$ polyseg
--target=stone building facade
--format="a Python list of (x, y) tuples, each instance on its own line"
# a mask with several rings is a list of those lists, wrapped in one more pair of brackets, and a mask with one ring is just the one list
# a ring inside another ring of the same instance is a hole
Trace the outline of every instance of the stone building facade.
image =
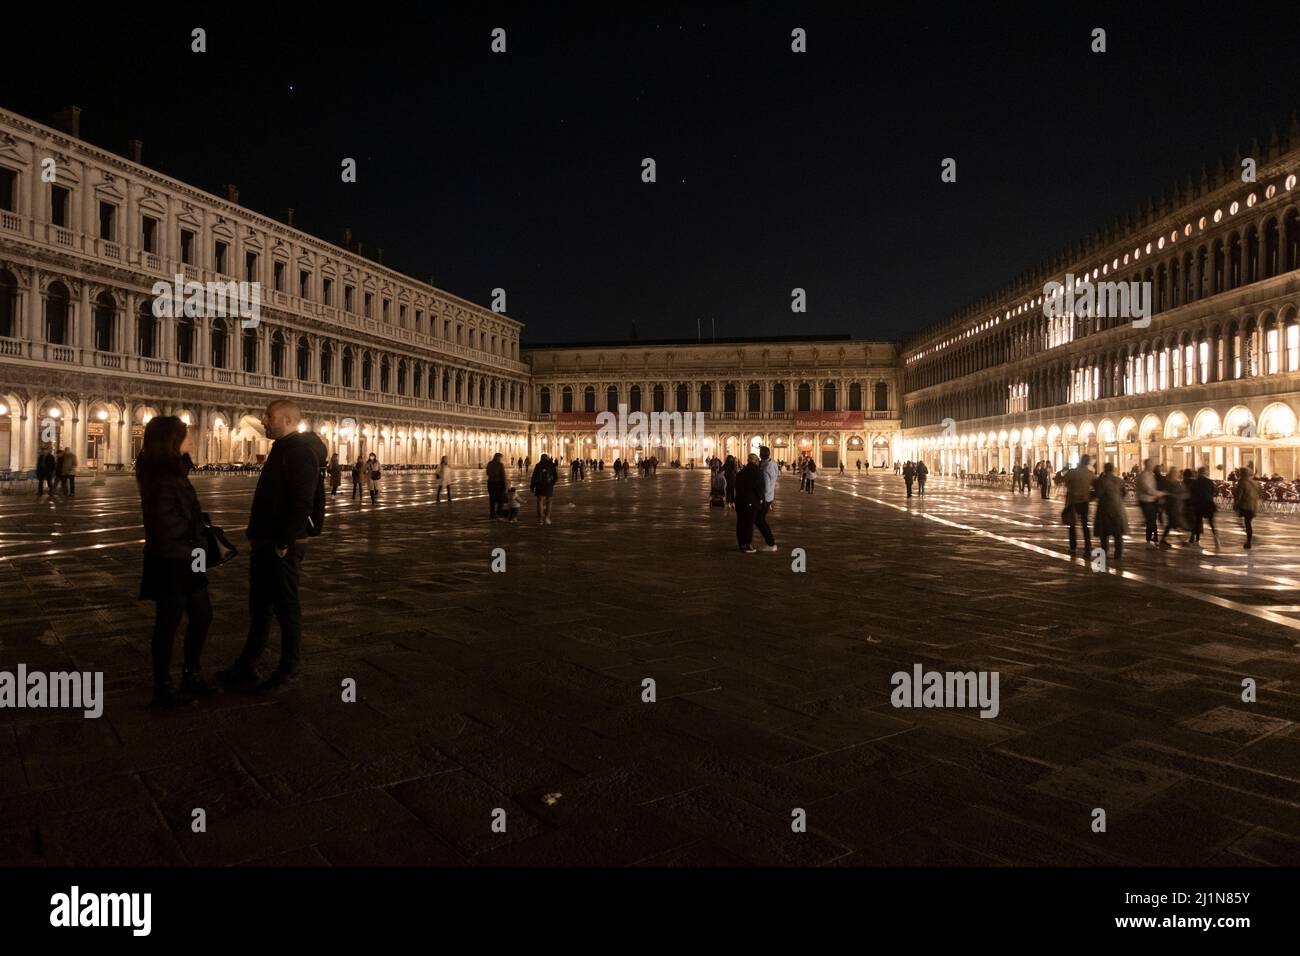
[[(521, 324), (294, 228), (239, 205), (234, 189), (227, 198), (214, 196), (78, 139), (75, 127), (63, 132), (0, 110), (0, 468), (30, 469), (42, 443), (76, 448), (84, 467), (124, 468), (134, 460), (145, 424), (155, 414), (180, 414), (194, 431), (196, 463), (253, 462), (270, 447), (257, 424), (261, 409), (275, 396), (293, 397), (304, 412), (303, 428), (316, 429), (343, 461), (373, 451), (387, 464), (430, 462), (443, 456), (474, 465), (496, 450), (524, 455), (528, 436), (528, 367), (520, 353)], [(259, 283), (261, 316), (255, 325), (229, 311), (160, 319), (154, 309), (156, 282), (175, 283)]]
[[(820, 467), (892, 466), (899, 439), (898, 353), (894, 343), (859, 341), (844, 337), (715, 340), (711, 342), (655, 341), (531, 347), (525, 351), (530, 362), (535, 454), (605, 458), (654, 456), (664, 462), (742, 455), (761, 444), (771, 447), (776, 459), (791, 462), (810, 454)], [(703, 434), (690, 441), (668, 440), (642, 448), (602, 446), (596, 419), (601, 412), (617, 412), (621, 404), (630, 412), (703, 414)]]
[[(1048, 459), (1059, 469), (1085, 454), (1127, 470), (1149, 456), (1179, 468), (1207, 464), (1215, 478), (1244, 463), (1295, 478), (1297, 462), (1292, 444), (1300, 402), (1300, 226), (1300, 130), (1293, 126), (1285, 142), (1276, 138), (1255, 153), (1255, 178), (1240, 160), (1196, 184), (1187, 182), (1163, 203), (1110, 228), (937, 327), (904, 343), (902, 351), (904, 455), (946, 472), (1010, 468), (1015, 463)], [(1146, 283), (1151, 297), (1151, 316), (1097, 316), (1096, 310), (1074, 309), (1050, 317), (1049, 283), (1077, 285), (1083, 276), (1092, 282)]]

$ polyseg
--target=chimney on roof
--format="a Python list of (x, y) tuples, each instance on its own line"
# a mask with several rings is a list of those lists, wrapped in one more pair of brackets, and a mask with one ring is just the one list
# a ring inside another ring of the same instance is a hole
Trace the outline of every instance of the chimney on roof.
[(237, 185), (228, 183), (226, 186), (226, 197), (230, 202), (238, 204), (239, 200), (239, 189)]
[(130, 160), (138, 164), (142, 163), (142, 158), (143, 142), (138, 139), (131, 139), (128, 144)]
[(376, 255), (376, 260), (379, 264), (383, 264), (383, 247), (378, 247)]
[(80, 120), (81, 108), (71, 104), (54, 115), (54, 123), (57, 128), (75, 138), (80, 138)]
[(350, 228), (345, 228), (343, 232), (343, 246), (350, 251), (352, 247), (352, 233)]
[(363, 256), (363, 243), (359, 240), (356, 245), (355, 252), (358, 256)]
[(294, 211), (293, 207), (287, 207), (285, 219), (287, 226), (294, 227)]

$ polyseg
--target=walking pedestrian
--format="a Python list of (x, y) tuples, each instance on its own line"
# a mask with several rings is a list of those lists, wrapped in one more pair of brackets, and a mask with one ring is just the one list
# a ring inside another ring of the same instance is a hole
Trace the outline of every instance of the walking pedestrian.
[(902, 475), (906, 488), (906, 497), (910, 499), (913, 495), (913, 483), (915, 479), (915, 470), (910, 459), (902, 467)]
[(370, 453), (365, 464), (366, 485), (372, 505), (377, 503), (382, 477), (382, 466), (375, 453)]
[[(255, 689), (259, 693), (272, 693), (292, 685), (297, 679), (301, 656), (302, 626), (299, 591), (301, 566), (306, 554), (305, 540), (323, 531), (325, 446), (314, 430), (296, 431), (302, 414), (293, 401), (281, 399), (271, 402), (262, 418), (265, 433), (273, 443), (256, 485), (246, 534), (250, 542), (248, 638), (236, 662), (217, 676), (223, 685), (231, 689)], [(272, 614), (278, 622), (281, 636), (279, 664), (269, 677), (259, 683), (256, 665), (268, 642)]]
[(1066, 501), (1062, 516), (1063, 521), (1069, 525), (1069, 552), (1073, 556), (1077, 550), (1076, 525), (1081, 523), (1084, 540), (1085, 555), (1091, 555), (1091, 528), (1089, 522), (1089, 507), (1093, 482), (1096, 476), (1090, 466), (1091, 458), (1087, 454), (1080, 458), (1078, 465), (1065, 473)]
[(817, 468), (811, 457), (807, 459), (807, 466), (805, 486), (805, 493), (812, 494), (814, 490)]
[(435, 503), (440, 503), (443, 489), (446, 489), (448, 502), (450, 505), (452, 498), (450, 469), (447, 456), (442, 456), (435, 470)]
[(1214, 481), (1208, 477), (1208, 467), (1203, 465), (1199, 467), (1194, 477), (1184, 479), (1189, 489), (1189, 502), (1194, 518), (1192, 541), (1200, 545), (1205, 523), (1208, 523), (1217, 549), (1219, 544), (1214, 518), (1217, 508), (1215, 503), (1216, 489)]
[(925, 486), (928, 474), (928, 468), (923, 461), (918, 461), (915, 470), (915, 475), (918, 491), (918, 496), (923, 497), (925, 492)]
[(1186, 514), (1187, 491), (1175, 470), (1170, 469), (1167, 473), (1161, 468), (1156, 468), (1157, 486), (1162, 494), (1161, 503), (1163, 508), (1164, 526), (1159, 543), (1161, 548), (1169, 549), (1174, 546), (1168, 542), (1169, 532), (1176, 529), (1189, 532), (1189, 546), (1191, 525)]
[(538, 525), (551, 525), (550, 514), (553, 492), (557, 477), (557, 472), (548, 455), (543, 454), (532, 474), (530, 481), (530, 489), (537, 502)]
[[(141, 448), (134, 467), (141, 503), (145, 540), (139, 599), (155, 602), (155, 616), (151, 640), (151, 655), (154, 687), (152, 705), (169, 706), (190, 702), (213, 691), (200, 677), (202, 652), (213, 616), (206, 572), (206, 561), (196, 564), (196, 556), (205, 549), (204, 518), (197, 495), (188, 478), (191, 437), (182, 419), (172, 416), (155, 416), (146, 424)], [(182, 676), (179, 690), (174, 686), (170, 671), (175, 634), (183, 617), (187, 619), (184, 641)]]
[(1158, 486), (1155, 470), (1155, 459), (1149, 458), (1144, 462), (1143, 470), (1139, 472), (1135, 481), (1137, 501), (1144, 517), (1145, 533), (1145, 540), (1148, 545), (1154, 547), (1158, 546), (1158, 535), (1157, 522), (1161, 492)]
[(75, 496), (75, 482), (78, 466), (78, 459), (70, 447), (65, 447), (58, 460), (59, 481), (64, 496)]
[(505, 504), (507, 485), (507, 476), (501, 453), (496, 453), (486, 468), (487, 487), (489, 502), (489, 518), (494, 521), (498, 519)]
[(1246, 540), (1242, 548), (1249, 550), (1253, 545), (1253, 519), (1258, 508), (1262, 495), (1260, 486), (1253, 476), (1253, 469), (1249, 466), (1245, 466), (1238, 470), (1238, 477), (1234, 494), (1234, 508), (1241, 517), (1246, 535)]
[(757, 510), (754, 521), (765, 542), (767, 551), (774, 553), (777, 549), (773, 534), (767, 522), (767, 517), (774, 503), (778, 474), (776, 462), (772, 460), (770, 448), (766, 446), (759, 446), (759, 467), (763, 480), (763, 489), (762, 500)]
[(723, 472), (725, 483), (725, 500), (728, 507), (735, 508), (735, 482), (739, 468), (735, 457), (729, 454), (726, 458), (723, 467)]
[(56, 457), (47, 444), (38, 456), (35, 468), (38, 488), (36, 497), (41, 497), (47, 488), (51, 499), (54, 494), (55, 483), (58, 477), (58, 465)]
[(331, 496), (336, 496), (337, 492), (342, 480), (342, 473), (337, 452), (331, 455), (328, 471), (330, 486)]
[(759, 456), (751, 453), (748, 457), (746, 464), (737, 472), (735, 486), (735, 499), (734, 504), (737, 520), (736, 531), (739, 549), (743, 553), (755, 553), (756, 549), (751, 545), (755, 519), (763, 499), (764, 478), (759, 466)]
[(1094, 480), (1093, 487), (1097, 499), (1096, 528), (1103, 556), (1107, 552), (1109, 540), (1113, 537), (1115, 542), (1114, 553), (1114, 561), (1122, 561), (1123, 545), (1123, 538), (1128, 529), (1124, 503), (1125, 490), (1123, 481), (1114, 472), (1114, 464), (1108, 461), (1103, 467), (1103, 473)]
[(353, 492), (352, 499), (356, 500), (363, 497), (363, 490), (365, 479), (365, 473), (366, 463), (364, 458), (359, 454), (352, 467), (351, 476), (353, 484)]

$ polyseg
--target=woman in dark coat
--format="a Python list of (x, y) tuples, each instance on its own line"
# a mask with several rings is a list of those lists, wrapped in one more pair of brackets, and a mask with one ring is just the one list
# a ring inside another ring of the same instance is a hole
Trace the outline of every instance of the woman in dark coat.
[(723, 473), (725, 481), (725, 496), (726, 504), (734, 508), (735, 502), (735, 486), (736, 478), (739, 468), (737, 461), (732, 455), (727, 455), (723, 467)]
[[(200, 657), (213, 616), (205, 578), (206, 556), (200, 561), (196, 553), (204, 550), (205, 539), (203, 514), (195, 491), (188, 478), (190, 441), (186, 425), (177, 417), (160, 416), (152, 418), (145, 428), (142, 447), (136, 462), (136, 478), (141, 497), (146, 542), (139, 599), (155, 601), (156, 613), (151, 646), (154, 681), (154, 705), (163, 706), (186, 703), (213, 691), (200, 677)], [(183, 615), (188, 619), (185, 636), (182, 678), (179, 690), (172, 683), (170, 668), (174, 638)]]

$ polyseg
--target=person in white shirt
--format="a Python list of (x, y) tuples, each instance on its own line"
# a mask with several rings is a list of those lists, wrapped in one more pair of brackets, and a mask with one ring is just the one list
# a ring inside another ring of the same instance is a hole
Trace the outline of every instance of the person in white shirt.
[(1159, 501), (1162, 494), (1158, 489), (1157, 478), (1154, 470), (1156, 462), (1154, 458), (1149, 458), (1144, 463), (1143, 469), (1136, 477), (1136, 494), (1139, 506), (1144, 516), (1146, 543), (1155, 547), (1158, 543), (1157, 518)]
[(766, 544), (766, 551), (773, 552), (777, 550), (773, 535), (766, 519), (774, 500), (778, 474), (778, 466), (771, 456), (770, 449), (766, 446), (759, 446), (760, 461), (759, 468), (763, 481), (763, 497), (755, 516), (754, 525), (760, 532)]

